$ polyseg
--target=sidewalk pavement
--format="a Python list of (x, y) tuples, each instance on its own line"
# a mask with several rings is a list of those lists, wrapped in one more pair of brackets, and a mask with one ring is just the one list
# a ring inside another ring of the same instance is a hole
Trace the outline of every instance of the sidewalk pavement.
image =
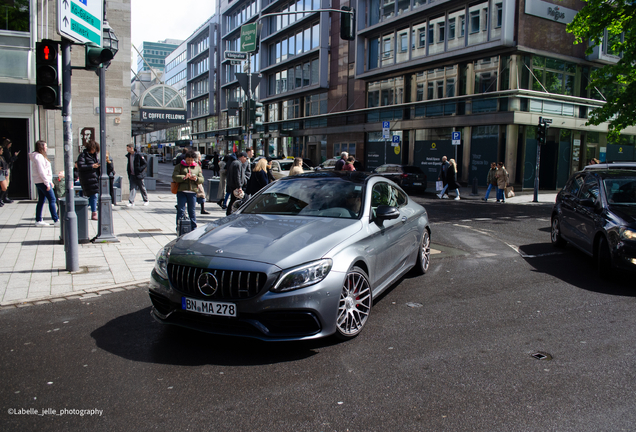
[[(157, 182), (158, 191), (149, 191), (149, 205), (144, 207), (140, 196), (134, 207), (126, 207), (127, 200), (113, 207), (113, 229), (119, 243), (82, 243), (78, 245), (79, 272), (66, 272), (66, 252), (60, 242), (60, 226), (35, 227), (35, 201), (17, 201), (0, 208), (0, 226), (2, 241), (0, 245), (0, 308), (13, 307), (59, 301), (74, 298), (87, 298), (147, 285), (154, 265), (155, 255), (163, 246), (176, 237), (175, 229), (176, 221), (175, 197), (163, 183)], [(197, 223), (201, 225), (226, 216), (224, 211), (215, 203), (205, 203), (210, 215), (201, 215), (197, 204)], [(515, 197), (507, 199), (507, 203), (532, 204), (533, 192), (520, 192)], [(538, 194), (539, 204), (554, 204), (556, 191)], [(462, 188), (461, 200), (480, 200), (485, 194), (485, 189), (479, 189), (479, 195), (472, 197), (466, 188)], [(97, 235), (98, 221), (89, 221), (89, 239)], [(43, 221), (52, 223), (47, 204), (43, 210)], [(495, 202), (493, 193), (490, 202)]]
[[(17, 201), (0, 208), (0, 308), (51, 302), (73, 298), (90, 297), (147, 285), (153, 268), (156, 254), (163, 246), (176, 237), (176, 199), (166, 186), (158, 183), (156, 191), (148, 191), (150, 205), (144, 206), (139, 193), (134, 207), (127, 207), (127, 199), (113, 208), (113, 231), (119, 243), (80, 243), (78, 249), (79, 272), (66, 272), (66, 253), (60, 239), (60, 226), (53, 226), (46, 202), (43, 211), (43, 220), (52, 225), (43, 227), (35, 227), (35, 201)], [(200, 215), (200, 205), (196, 206), (198, 226), (225, 216), (225, 212), (215, 202), (204, 205), (210, 215)], [(89, 240), (97, 236), (98, 222), (89, 220)]]

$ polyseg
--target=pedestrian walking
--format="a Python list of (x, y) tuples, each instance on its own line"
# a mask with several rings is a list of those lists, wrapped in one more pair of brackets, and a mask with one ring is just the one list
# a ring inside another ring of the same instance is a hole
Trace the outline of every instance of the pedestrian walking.
[(79, 156), (77, 160), (79, 179), (83, 193), (88, 197), (90, 207), (92, 212), (91, 217), (92, 220), (98, 220), (97, 209), (97, 202), (99, 194), (99, 178), (101, 174), (98, 153), (100, 149), (99, 144), (93, 140), (89, 140), (86, 144), (85, 148)]
[(460, 200), (459, 185), (457, 179), (457, 167), (456, 163), (454, 159), (450, 159), (448, 168), (446, 173), (447, 185), (448, 190), (454, 189), (456, 195), (454, 200)]
[(6, 175), (6, 183), (7, 193), (3, 194), (3, 198), (0, 199), (1, 202), (6, 203), (14, 203), (8, 196), (8, 189), (10, 185), (11, 179), (11, 173), (13, 169), (14, 164), (18, 157), (20, 151), (14, 152), (13, 153), (12, 148), (13, 142), (9, 139), (5, 139), (2, 144), (4, 151), (3, 156), (7, 164)]
[(198, 189), (198, 185), (203, 184), (204, 180), (201, 167), (196, 162), (196, 155), (194, 151), (187, 151), (182, 161), (174, 167), (172, 177), (172, 181), (178, 183), (177, 202), (177, 211), (176, 224), (178, 233), (179, 220), (184, 217), (186, 204), (191, 225), (191, 230), (196, 229), (196, 196)]
[(213, 161), (212, 165), (213, 175), (214, 178), (219, 178), (220, 174), (219, 172), (220, 170), (219, 163), (220, 161), (218, 152), (215, 151), (213, 155)]
[(297, 175), (305, 173), (302, 167), (303, 159), (298, 157), (294, 159), (293, 164), (289, 172), (289, 176)]
[(217, 191), (217, 199), (220, 200), (216, 203), (223, 209), (226, 209), (226, 177), (227, 172), (226, 167), (226, 162), (223, 160), (219, 160), (219, 179), (220, 179)]
[(443, 188), (438, 195), (440, 199), (444, 198), (448, 198), (446, 191), (448, 188), (447, 175), (447, 171), (450, 165), (448, 161), (446, 156), (443, 156), (438, 177), (438, 180), (443, 182)]
[(336, 162), (336, 163), (334, 167), (334, 171), (342, 171), (346, 163), (346, 161), (349, 155), (348, 154), (348, 153), (343, 151), (340, 156), (342, 157)]
[(109, 153), (107, 150), (106, 154), (107, 170), (107, 174), (109, 178), (109, 191), (111, 198), (111, 204), (113, 207), (116, 203), (116, 199), (114, 189), (114, 179), (116, 174), (112, 160), (111, 161)]
[[(201, 205), (201, 214), (204, 215), (211, 214), (205, 210), (205, 192), (203, 184), (199, 184), (197, 188), (196, 198), (196, 202)], [(199, 151), (195, 151), (196, 159), (196, 163), (202, 168), (201, 154)]]
[[(4, 157), (5, 147), (0, 145), (0, 207), (5, 206), (5, 198), (8, 192), (7, 190), (8, 188), (9, 164)], [(10, 200), (8, 203), (14, 202)]]
[(487, 181), (488, 187), (485, 196), (482, 200), (487, 202), (490, 193), (493, 188), (493, 187), (497, 188), (497, 179), (496, 175), (497, 171), (497, 166), (496, 162), (492, 162), (491, 167), (487, 175)]
[(505, 203), (505, 188), (509, 182), (509, 176), (507, 171), (504, 166), (503, 162), (499, 162), (496, 176), (497, 180), (497, 202)]
[(246, 152), (239, 152), (237, 160), (233, 160), (228, 169), (226, 190), (230, 193), (230, 200), (227, 206), (226, 215), (229, 216), (232, 212), (233, 203), (240, 200), (244, 197), (242, 189), (246, 184), (243, 167), (248, 158)]
[(351, 171), (356, 171), (356, 169), (354, 166), (355, 161), (355, 157), (353, 156), (348, 156), (347, 161), (344, 166), (343, 169), (343, 171), (348, 171), (353, 172)]
[(47, 156), (47, 143), (41, 139), (35, 142), (35, 151), (29, 155), (31, 166), (32, 180), (36, 187), (38, 194), (38, 201), (36, 205), (35, 225), (40, 227), (50, 225), (42, 220), (42, 212), (44, 201), (48, 200), (50, 215), (56, 225), (59, 219), (56, 206), (56, 200), (54, 192), (54, 186), (52, 180), (52, 173), (51, 164)]
[(259, 191), (269, 183), (267, 172), (267, 161), (264, 157), (256, 163), (252, 173), (252, 175), (248, 183), (248, 193), (251, 195), (255, 194)]
[(130, 190), (129, 201), (127, 205), (129, 207), (133, 207), (135, 202), (136, 190), (139, 189), (141, 193), (144, 202), (143, 205), (145, 206), (149, 205), (149, 200), (146, 188), (145, 187), (144, 179), (146, 174), (147, 164), (146, 158), (136, 150), (133, 144), (127, 144), (127, 172), (129, 180)]
[(228, 200), (230, 197), (232, 191), (228, 189), (227, 182), (228, 175), (230, 167), (233, 161), (237, 160), (235, 153), (230, 153), (224, 157), (224, 163), (225, 161), (226, 178), (225, 187), (223, 188), (224, 196), (222, 209), (228, 209)]

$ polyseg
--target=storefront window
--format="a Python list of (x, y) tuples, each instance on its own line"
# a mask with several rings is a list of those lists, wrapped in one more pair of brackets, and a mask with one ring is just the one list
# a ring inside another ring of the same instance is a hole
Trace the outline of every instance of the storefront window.
[(14, 31), (19, 32), (30, 32), (30, 0), (13, 0), (11, 1), (6, 1), (0, 2), (0, 30)]

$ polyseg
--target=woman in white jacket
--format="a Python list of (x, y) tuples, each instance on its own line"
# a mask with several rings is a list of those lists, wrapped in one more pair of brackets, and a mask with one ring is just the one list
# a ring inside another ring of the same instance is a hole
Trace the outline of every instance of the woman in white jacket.
[(59, 220), (56, 207), (56, 200), (53, 188), (51, 164), (47, 156), (47, 143), (39, 139), (35, 144), (35, 151), (28, 155), (32, 163), (32, 179), (36, 186), (38, 194), (38, 202), (36, 206), (36, 226), (46, 226), (50, 225), (42, 220), (42, 212), (45, 199), (48, 200), (50, 213), (55, 224)]

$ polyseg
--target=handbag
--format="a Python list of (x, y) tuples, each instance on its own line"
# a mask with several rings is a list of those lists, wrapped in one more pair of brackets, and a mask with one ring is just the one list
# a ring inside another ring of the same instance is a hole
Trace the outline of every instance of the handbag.
[(242, 189), (240, 188), (238, 188), (233, 191), (233, 195), (238, 199), (240, 200), (244, 198), (244, 193)]
[(178, 193), (178, 190), (179, 186), (177, 182), (172, 181), (171, 184), (171, 193), (176, 194)]
[(198, 184), (197, 188), (197, 192), (196, 194), (197, 198), (205, 198), (205, 193), (203, 184)]
[(505, 189), (505, 197), (507, 198), (511, 198), (515, 196), (514, 190), (513, 186), (506, 186)]
[(436, 191), (440, 191), (443, 190), (443, 182), (441, 181), (436, 181)]

